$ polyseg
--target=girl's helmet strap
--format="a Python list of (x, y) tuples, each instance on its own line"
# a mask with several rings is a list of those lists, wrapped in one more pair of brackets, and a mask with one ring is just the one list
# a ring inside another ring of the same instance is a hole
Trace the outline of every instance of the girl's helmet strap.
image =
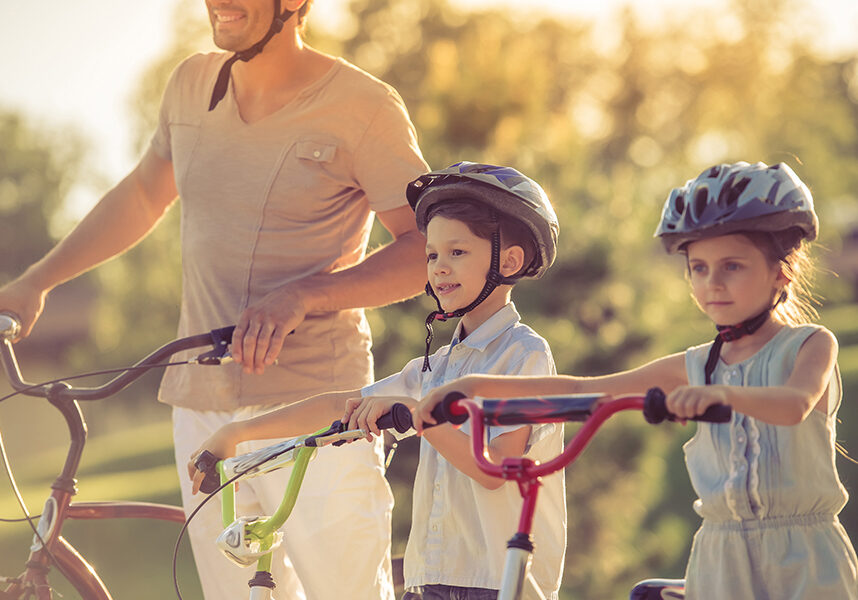
[(724, 342), (735, 340), (754, 333), (765, 323), (772, 311), (778, 304), (786, 299), (786, 292), (782, 291), (777, 300), (772, 307), (763, 311), (754, 317), (737, 325), (728, 326), (722, 325), (716, 325), (718, 334), (714, 340), (706, 361), (704, 369), (705, 379), (705, 385), (711, 385), (711, 378), (720, 357), (720, 352)]

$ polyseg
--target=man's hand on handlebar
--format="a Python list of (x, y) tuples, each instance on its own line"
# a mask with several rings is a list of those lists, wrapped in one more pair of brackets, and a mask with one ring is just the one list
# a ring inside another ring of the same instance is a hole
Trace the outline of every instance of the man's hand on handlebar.
[(0, 312), (7, 312), (19, 321), (21, 328), (19, 339), (28, 336), (43, 310), (47, 292), (30, 285), (26, 279), (19, 278), (0, 288)]
[(263, 373), (265, 368), (275, 363), (281, 351), (286, 338), (305, 318), (307, 310), (301, 295), (289, 286), (284, 286), (268, 294), (259, 301), (245, 309), (240, 316), (235, 328), (230, 348), (232, 357), (236, 362), (242, 365), (245, 373)]

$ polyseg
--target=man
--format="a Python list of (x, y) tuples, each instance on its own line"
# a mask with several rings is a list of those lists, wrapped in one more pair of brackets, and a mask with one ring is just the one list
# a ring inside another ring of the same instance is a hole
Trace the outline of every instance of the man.
[[(130, 248), (151, 230), (179, 194), (182, 200), (183, 293), (178, 335), (189, 335), (236, 322), (231, 350), (237, 364), (218, 369), (170, 368), (161, 383), (160, 400), (174, 406), (174, 433), (177, 463), (184, 466), (191, 452), (219, 426), (324, 391), (359, 388), (373, 381), (369, 331), (362, 308), (393, 303), (420, 292), (425, 276), (422, 239), (404, 195), (407, 183), (426, 170), (409, 117), (396, 91), (339, 58), (323, 54), (304, 44), (300, 30), (311, 0), (206, 0), (216, 45), (230, 52), (192, 56), (176, 68), (164, 94), (158, 129), (137, 167), (102, 199), (65, 239), (15, 281), (0, 289), (0, 308), (19, 314), (26, 335), (41, 312), (46, 294), (55, 286)], [(285, 548), (272, 567), (279, 598), (392, 598), (389, 551), (391, 496), (383, 476), (380, 447), (363, 443), (340, 448), (323, 448), (310, 466), (294, 512), (286, 525)], [(217, 506), (192, 521), (191, 539), (206, 598), (243, 598), (251, 573), (233, 566), (216, 551), (214, 540), (222, 527)], [(288, 469), (242, 484), (238, 509), (244, 514), (272, 514), (283, 492)], [(393, 238), (392, 243), (365, 257), (373, 210)], [(180, 473), (186, 510), (194, 507), (187, 476)]]

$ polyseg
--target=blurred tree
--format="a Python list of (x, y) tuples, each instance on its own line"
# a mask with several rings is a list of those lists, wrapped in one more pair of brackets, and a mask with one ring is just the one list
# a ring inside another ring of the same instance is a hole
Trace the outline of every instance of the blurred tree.
[(19, 115), (0, 112), (0, 238), (3, 242), (0, 254), (0, 285), (20, 274), (23, 268), (39, 259), (53, 246), (54, 240), (51, 234), (51, 224), (79, 171), (82, 145), (71, 136), (48, 137), (39, 133)]
[[(179, 226), (180, 198), (148, 237), (122, 257), (106, 264), (95, 271), (102, 290), (98, 300), (97, 317), (93, 330), (93, 340), (100, 355), (109, 350), (119, 365), (136, 359), (174, 336), (178, 319), (181, 288), (181, 259)], [(200, 20), (198, 7), (179, 2), (174, 11), (172, 42), (164, 53), (144, 73), (133, 100), (137, 122), (132, 124), (136, 134), (136, 146), (141, 155), (147, 146), (157, 124), (161, 97), (170, 74), (181, 60), (204, 46), (210, 35), (209, 24)], [(77, 352), (82, 357), (90, 352)], [(151, 378), (153, 386), (158, 379)]]

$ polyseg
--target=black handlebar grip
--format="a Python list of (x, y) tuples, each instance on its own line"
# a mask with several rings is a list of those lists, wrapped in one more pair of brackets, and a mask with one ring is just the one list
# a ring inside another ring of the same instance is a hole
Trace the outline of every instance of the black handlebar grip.
[(194, 463), (197, 469), (206, 475), (200, 485), (200, 491), (208, 494), (213, 492), (220, 487), (220, 477), (216, 468), (216, 464), (220, 459), (206, 449), (197, 458)]
[(460, 414), (452, 414), (451, 409), (452, 403), (467, 397), (459, 392), (450, 392), (445, 397), (443, 401), (434, 407), (430, 413), (438, 425), (447, 422), (457, 425), (464, 423), (468, 417), (468, 413)]
[[(645, 398), (644, 409), (644, 416), (647, 422), (653, 424), (658, 424), (665, 420), (672, 421), (679, 420), (676, 416), (668, 411), (666, 407), (666, 396), (661, 388), (655, 387), (647, 391)], [(704, 413), (688, 420), (716, 423), (725, 423), (730, 421), (732, 417), (732, 407), (722, 404), (717, 404), (709, 406)]]
[(412, 428), (412, 421), (410, 409), (404, 404), (400, 403), (396, 403), (391, 408), (390, 412), (386, 413), (377, 419), (376, 424), (379, 429), (394, 429), (399, 433), (404, 433)]
[(643, 414), (646, 421), (651, 424), (658, 424), (664, 421), (667, 417), (666, 401), (666, 397), (662, 389), (654, 386), (648, 390), (645, 397)]
[[(392, 406), (390, 411), (377, 419), (376, 424), (379, 429), (394, 429), (399, 433), (404, 433), (413, 427), (411, 411), (405, 404), (397, 403)], [(448, 422), (455, 424), (460, 424), (469, 418), (467, 414), (451, 414), (451, 403), (466, 397), (458, 392), (452, 392), (445, 397), (442, 403), (435, 406), (431, 412), (433, 417), (438, 425)], [(424, 429), (435, 425), (428, 423), (424, 423)]]
[(707, 408), (702, 415), (693, 418), (691, 420), (715, 423), (727, 423), (731, 421), (732, 417), (732, 407), (724, 404), (714, 404)]

